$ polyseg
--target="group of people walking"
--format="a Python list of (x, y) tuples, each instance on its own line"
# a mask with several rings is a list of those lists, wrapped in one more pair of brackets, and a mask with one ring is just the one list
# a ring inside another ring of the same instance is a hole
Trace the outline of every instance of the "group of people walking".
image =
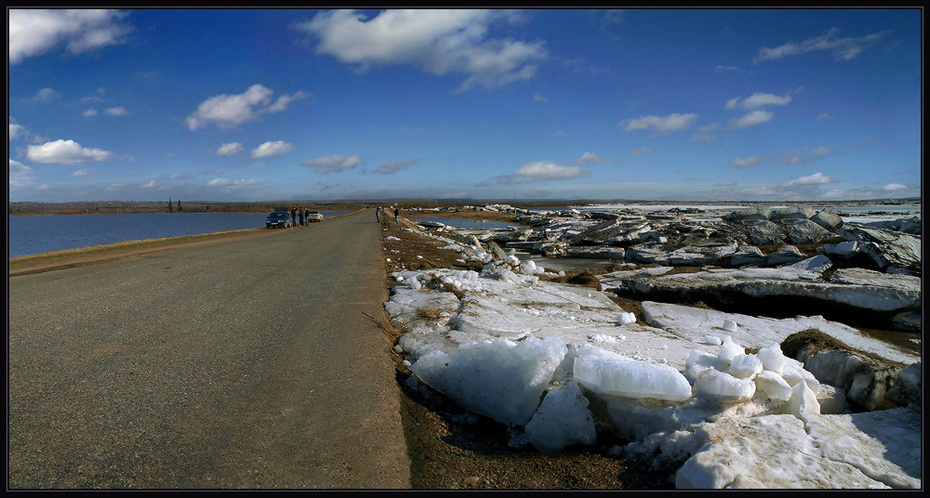
[[(397, 205), (392, 207), (388, 207), (387, 210), (392, 211), (395, 219), (395, 223), (399, 224), (399, 217), (400, 209)], [(375, 211), (377, 222), (380, 223), (381, 221), (381, 217), (384, 212), (380, 206), (378, 206)]]

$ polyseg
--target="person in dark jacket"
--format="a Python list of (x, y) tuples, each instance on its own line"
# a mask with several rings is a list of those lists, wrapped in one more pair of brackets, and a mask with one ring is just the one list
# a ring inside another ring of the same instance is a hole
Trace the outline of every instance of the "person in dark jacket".
[(400, 210), (399, 207), (396, 206), (394, 207), (395, 223), (399, 224), (399, 214)]
[(292, 222), (292, 226), (296, 226), (297, 224), (297, 210), (296, 206), (292, 206), (291, 213)]

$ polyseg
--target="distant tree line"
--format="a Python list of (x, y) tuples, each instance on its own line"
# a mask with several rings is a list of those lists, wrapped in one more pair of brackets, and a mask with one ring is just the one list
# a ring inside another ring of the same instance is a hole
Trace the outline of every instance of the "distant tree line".
[[(500, 203), (513, 205), (517, 207), (557, 207), (573, 205), (616, 203), (639, 204), (668, 204), (672, 202), (702, 204), (736, 205), (771, 204), (771, 202), (733, 201), (672, 201), (580, 199), (521, 200), (437, 199), (428, 198), (412, 199), (345, 200), (329, 201), (291, 200), (236, 202), (201, 201), (175, 201), (169, 197), (167, 204), (163, 201), (90, 201), (51, 203), (27, 201), (9, 203), (9, 215), (66, 215), (89, 214), (170, 213), (269, 213), (277, 207), (297, 206), (305, 209), (325, 211), (351, 211), (368, 207), (398, 205), (403, 209), (428, 208), (443, 206), (451, 207)], [(919, 198), (831, 202), (782, 202), (778, 204), (804, 204), (813, 206), (871, 204), (907, 204), (920, 202)]]

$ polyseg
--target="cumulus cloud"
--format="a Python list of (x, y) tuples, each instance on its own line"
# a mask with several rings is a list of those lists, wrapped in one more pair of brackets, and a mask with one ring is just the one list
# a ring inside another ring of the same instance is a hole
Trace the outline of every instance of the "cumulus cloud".
[(596, 154), (588, 152), (585, 152), (581, 157), (573, 159), (573, 163), (581, 165), (600, 164), (608, 161), (608, 159), (602, 157)]
[(664, 117), (651, 115), (621, 122), (621, 126), (625, 125), (625, 130), (630, 131), (646, 129), (654, 129), (661, 132), (675, 131), (685, 129), (689, 127), (693, 121), (697, 119), (698, 115), (694, 113), (684, 114), (674, 113)]
[(78, 177), (85, 176), (88, 174), (88, 170), (83, 168), (78, 170), (77, 170), (70, 175), (73, 177)]
[(406, 168), (413, 166), (419, 163), (419, 159), (415, 160), (393, 160), (387, 161), (373, 171), (374, 173), (386, 175), (395, 173), (400, 170)]
[(294, 150), (294, 146), (282, 140), (270, 141), (263, 143), (251, 151), (250, 154), (252, 158), (274, 157), (286, 154)]
[(350, 156), (337, 154), (314, 159), (309, 159), (302, 162), (301, 165), (312, 167), (318, 173), (329, 173), (336, 172), (356, 167), (364, 163), (360, 156), (356, 155)]
[(57, 140), (39, 145), (28, 145), (26, 155), (27, 159), (40, 163), (63, 164), (67, 165), (88, 162), (98, 162), (113, 158), (114, 153), (100, 149), (85, 148), (72, 140)]
[(731, 109), (738, 108), (746, 110), (751, 110), (772, 105), (786, 105), (792, 101), (792, 97), (788, 95), (783, 96), (779, 96), (767, 93), (759, 93), (757, 92), (744, 99), (739, 97), (731, 99), (725, 104), (725, 109)]
[(128, 114), (128, 111), (122, 107), (113, 107), (105, 110), (104, 113), (110, 116), (124, 116)]
[(92, 117), (97, 115), (98, 111), (94, 108), (90, 108), (86, 110), (81, 114), (85, 117)]
[(224, 143), (217, 149), (216, 154), (226, 156), (231, 156), (236, 155), (242, 151), (243, 147), (241, 143), (237, 142), (233, 142), (231, 143)]
[(533, 100), (539, 102), (548, 102), (548, 99), (547, 99), (540, 94), (541, 93), (536, 92), (533, 96)]
[(260, 84), (256, 84), (249, 87), (244, 93), (232, 95), (221, 94), (209, 98), (200, 104), (195, 112), (186, 118), (186, 123), (191, 131), (204, 127), (212, 122), (222, 129), (228, 129), (233, 128), (245, 122), (257, 120), (260, 113), (272, 113), (284, 111), (291, 102), (305, 98), (310, 95), (299, 91), (292, 95), (287, 95), (280, 97), (272, 104), (272, 90)]
[(791, 41), (777, 47), (771, 48), (766, 47), (760, 48), (753, 62), (779, 59), (790, 56), (803, 54), (818, 51), (828, 51), (832, 52), (834, 60), (850, 60), (882, 38), (888, 32), (879, 32), (856, 38), (839, 38), (839, 29), (833, 27), (824, 35), (808, 39), (800, 43)]
[(784, 188), (812, 187), (814, 186), (838, 182), (839, 181), (828, 175), (825, 175), (819, 172), (812, 175), (798, 178), (779, 185), (779, 187)]
[(113, 10), (89, 9), (9, 9), (8, 13), (9, 27), (9, 63), (13, 65), (18, 64), (26, 58), (43, 54), (60, 44), (64, 44), (71, 53), (76, 54), (110, 45), (122, 43), (128, 33), (132, 31), (132, 26), (124, 22), (127, 14)]
[(629, 154), (633, 155), (650, 154), (654, 152), (654, 149), (649, 147), (639, 147), (631, 150)]
[(501, 176), (497, 178), (497, 183), (502, 184), (516, 184), (551, 181), (574, 179), (586, 176), (590, 174), (580, 166), (563, 166), (551, 163), (543, 162), (532, 162), (524, 165), (513, 174)]
[(410, 10), (386, 10), (369, 20), (363, 13), (352, 10), (335, 10), (318, 13), (311, 21), (294, 24), (294, 28), (320, 39), (315, 51), (319, 54), (331, 55), (363, 72), (375, 67), (393, 65), (410, 65), (436, 75), (442, 75), (452, 72), (469, 75), (458, 89), (464, 91), (479, 85), (488, 88), (494, 88), (516, 81), (532, 78), (538, 67), (533, 63), (547, 59), (547, 52), (542, 41), (528, 42), (488, 38), (489, 27), (496, 21), (515, 22), (520, 18), (519, 13), (513, 11), (468, 9), (463, 10), (415, 9)]
[(907, 186), (899, 183), (893, 183), (884, 186), (882, 190), (889, 191), (907, 190), (908, 188)]
[(729, 122), (729, 127), (732, 129), (740, 129), (758, 125), (770, 121), (774, 116), (774, 114), (764, 109), (756, 109), (758, 110), (751, 111), (738, 118), (735, 118)]

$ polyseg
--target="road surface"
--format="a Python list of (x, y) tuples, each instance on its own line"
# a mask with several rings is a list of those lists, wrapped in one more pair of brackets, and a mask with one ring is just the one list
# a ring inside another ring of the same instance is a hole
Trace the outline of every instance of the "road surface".
[(359, 213), (259, 237), (226, 240), (94, 265), (11, 277), (9, 281), (9, 488), (52, 488), (245, 489), (298, 488), (381, 489), (410, 487), (409, 461), (401, 423), (399, 394), (389, 353), (390, 342), (374, 321), (387, 297), (379, 227), (370, 209)]

